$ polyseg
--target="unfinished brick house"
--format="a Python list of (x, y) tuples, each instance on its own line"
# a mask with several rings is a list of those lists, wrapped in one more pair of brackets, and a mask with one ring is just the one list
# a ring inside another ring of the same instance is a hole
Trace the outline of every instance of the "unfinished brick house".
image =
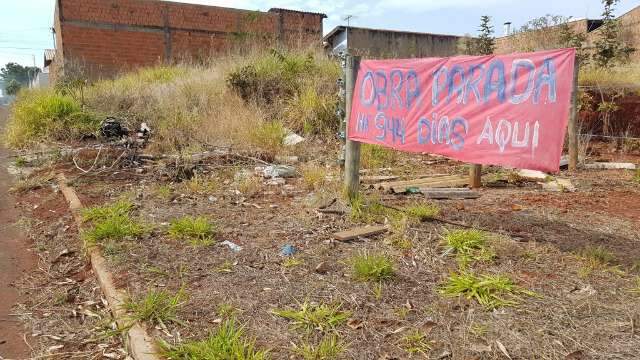
[(264, 12), (154, 0), (56, 0), (54, 27), (56, 43), (55, 56), (52, 66), (52, 80), (58, 79), (70, 66), (80, 66), (93, 77), (109, 77), (121, 72), (139, 67), (190, 59), (196, 59), (250, 45), (290, 47), (297, 46), (321, 46), (325, 14), (296, 11), (276, 8)]
[[(637, 50), (629, 56), (631, 61), (640, 62), (640, 6), (638, 6), (617, 18), (620, 30), (620, 36), (622, 41)], [(579, 19), (568, 22), (568, 25), (573, 32), (584, 35), (586, 39), (586, 49), (592, 49), (595, 43), (601, 36), (601, 26), (604, 22), (599, 19)], [(496, 47), (495, 52), (498, 54), (512, 53), (522, 47), (522, 38), (517, 34), (507, 34), (496, 39)]]

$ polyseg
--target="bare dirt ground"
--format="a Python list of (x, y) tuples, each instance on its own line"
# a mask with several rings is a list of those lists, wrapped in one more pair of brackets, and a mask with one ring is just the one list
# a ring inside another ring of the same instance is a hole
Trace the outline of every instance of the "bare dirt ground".
[[(38, 180), (30, 183), (23, 178), (13, 179), (6, 170), (14, 161), (9, 152), (1, 147), (0, 152), (0, 359), (94, 359), (103, 358), (120, 359), (126, 357), (118, 334), (114, 329), (110, 314), (105, 308), (101, 293), (86, 258), (66, 202), (51, 180), (48, 164), (30, 177)], [(0, 125), (4, 124), (7, 109), (0, 107)], [(11, 186), (24, 187), (19, 191), (10, 191)]]
[[(7, 166), (10, 162), (10, 152), (0, 145), (0, 290), (0, 358), (27, 358), (29, 350), (23, 338), (25, 331), (17, 316), (13, 314), (12, 307), (19, 301), (18, 292), (14, 283), (27, 272), (34, 268), (36, 261), (34, 254), (29, 250), (29, 243), (17, 224), (19, 213), (15, 208), (15, 198), (8, 192), (13, 182), (12, 176), (7, 172)], [(5, 107), (0, 106), (0, 129), (4, 128), (7, 113)]]
[[(120, 286), (137, 298), (157, 289), (174, 293), (182, 289), (189, 298), (179, 309), (180, 324), (168, 322), (167, 327), (148, 326), (154, 336), (171, 344), (203, 338), (216, 327), (225, 315), (221, 308), (231, 308), (260, 347), (268, 348), (273, 359), (297, 358), (292, 346), (309, 340), (309, 335), (292, 328), (289, 322), (272, 314), (275, 309), (295, 308), (302, 302), (338, 304), (352, 315), (349, 324), (336, 329), (348, 348), (341, 357), (351, 359), (394, 359), (417, 358), (486, 359), (637, 359), (640, 346), (640, 297), (635, 290), (640, 268), (640, 187), (629, 170), (583, 170), (575, 173), (563, 172), (560, 176), (570, 178), (579, 190), (574, 193), (555, 193), (544, 191), (536, 183), (483, 188), (479, 199), (434, 201), (442, 210), (442, 218), (485, 229), (491, 233), (491, 246), (496, 255), (493, 260), (474, 263), (470, 271), (486, 274), (506, 274), (520, 286), (535, 292), (536, 296), (522, 297), (518, 306), (489, 310), (468, 299), (443, 297), (438, 291), (451, 273), (458, 271), (458, 264), (442, 244), (442, 235), (458, 227), (439, 222), (412, 223), (404, 232), (411, 245), (397, 246), (388, 234), (346, 243), (333, 241), (332, 233), (358, 225), (347, 214), (320, 214), (316, 208), (339, 194), (333, 191), (310, 191), (300, 179), (288, 179), (286, 185), (265, 185), (260, 181), (251, 189), (241, 189), (236, 174), (253, 172), (253, 164), (212, 160), (195, 168), (203, 182), (171, 182), (162, 176), (167, 167), (147, 168), (144, 173), (119, 171), (97, 175), (81, 174), (73, 167), (65, 168), (83, 202), (88, 205), (108, 203), (124, 197), (136, 203), (136, 215), (153, 230), (146, 236), (102, 246)], [(214, 246), (195, 247), (167, 237), (168, 222), (184, 215), (205, 216), (220, 227)], [(397, 276), (381, 285), (355, 281), (351, 273), (350, 258), (363, 252), (387, 253), (393, 260)], [(433, 158), (407, 158), (396, 173), (461, 173), (462, 166), (451, 161), (433, 165)], [(421, 195), (390, 195), (367, 189), (368, 196), (379, 198), (382, 203), (397, 208), (421, 199)], [(429, 350), (424, 354), (409, 355), (405, 345), (407, 335), (416, 330), (426, 333)], [(581, 254), (582, 250), (602, 247), (612, 256), (607, 264), (594, 266)], [(296, 264), (292, 265), (279, 253), (282, 245), (294, 245)], [(243, 247), (238, 253), (218, 243), (227, 240)], [(637, 162), (639, 157), (624, 155), (627, 161)], [(322, 262), (327, 272), (315, 271)], [(371, 222), (386, 223), (384, 217)]]
[[(154, 291), (184, 292), (188, 299), (178, 308), (178, 322), (147, 326), (153, 336), (170, 344), (205, 338), (232, 311), (261, 348), (268, 348), (272, 359), (301, 358), (293, 351), (294, 345), (317, 340), (318, 333), (309, 335), (271, 312), (276, 309), (297, 308), (301, 303), (338, 304), (351, 314), (349, 322), (335, 329), (347, 348), (340, 358), (351, 359), (637, 359), (640, 346), (640, 282), (640, 186), (630, 170), (583, 170), (573, 173), (563, 171), (559, 176), (571, 179), (578, 190), (574, 193), (547, 192), (534, 182), (493, 182), (494, 174), (485, 175), (486, 184), (477, 200), (433, 200), (441, 209), (441, 218), (487, 230), (491, 248), (497, 255), (491, 260), (474, 262), (468, 270), (478, 274), (504, 274), (536, 295), (521, 297), (517, 306), (489, 310), (469, 299), (444, 297), (438, 290), (451, 274), (459, 271), (457, 260), (442, 245), (442, 235), (458, 226), (436, 221), (410, 223), (402, 232), (408, 242), (398, 245), (390, 233), (347, 243), (334, 241), (332, 233), (363, 224), (353, 219), (340, 199), (333, 206), (337, 214), (319, 213), (317, 209), (340, 195), (335, 182), (311, 191), (301, 178), (287, 179), (286, 184), (270, 185), (253, 175), (255, 164), (250, 161), (215, 157), (195, 166), (195, 178), (179, 182), (166, 174), (174, 174), (173, 163), (157, 163), (142, 170), (122, 169), (83, 174), (67, 160), (57, 164), (56, 171), (64, 171), (86, 206), (99, 205), (126, 198), (135, 203), (135, 216), (151, 230), (141, 238), (106, 243), (101, 246), (118, 283), (135, 299)], [(28, 297), (18, 308), (36, 336), (31, 338), (34, 354), (68, 354), (76, 358), (124, 357), (118, 337), (105, 335), (112, 324), (101, 303), (99, 291), (82, 256), (82, 246), (63, 199), (50, 182), (20, 198), (22, 209), (30, 220), (29, 229), (40, 254), (39, 274), (23, 280), (21, 289)], [(185, 215), (204, 216), (219, 226), (215, 245), (193, 246), (167, 236), (168, 223)], [(355, 281), (351, 268), (352, 256), (365, 252), (383, 253), (392, 258), (397, 275), (379, 284)], [(422, 156), (403, 156), (392, 171), (398, 175), (464, 173), (464, 167), (459, 163)], [(425, 198), (420, 195), (393, 195), (365, 189), (365, 195), (395, 209)], [(417, 331), (425, 334), (425, 352), (411, 355), (407, 350), (407, 337)], [(594, 248), (603, 249), (610, 257), (605, 264), (594, 264), (581, 252)], [(639, 162), (638, 155), (602, 154), (606, 159)], [(295, 246), (294, 262), (280, 255), (283, 244)], [(328, 158), (327, 174), (335, 179), (339, 171)], [(237, 253), (221, 243), (225, 239), (243, 247)], [(95, 157), (88, 153), (79, 164), (87, 169)], [(366, 222), (384, 224), (390, 217), (382, 216)], [(381, 169), (371, 169), (367, 175), (389, 174)]]

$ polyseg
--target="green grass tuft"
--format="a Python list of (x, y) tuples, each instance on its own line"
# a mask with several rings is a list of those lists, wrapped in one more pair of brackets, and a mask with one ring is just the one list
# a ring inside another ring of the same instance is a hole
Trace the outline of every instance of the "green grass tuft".
[(473, 299), (488, 309), (507, 306), (514, 306), (518, 304), (519, 295), (535, 296), (535, 293), (521, 288), (513, 283), (511, 279), (502, 275), (483, 275), (477, 276), (470, 273), (458, 273), (450, 276), (445, 284), (441, 286), (440, 291), (441, 294), (452, 297), (463, 296), (468, 299)]
[(206, 339), (198, 341), (189, 341), (177, 346), (172, 346), (165, 343), (161, 343), (162, 349), (162, 355), (169, 359), (177, 360), (269, 360), (268, 350), (256, 349), (255, 340), (246, 338), (244, 327), (237, 324), (236, 319), (229, 319), (222, 322), (220, 326), (216, 331), (211, 333)]
[(467, 229), (465, 230), (457, 230), (449, 231), (445, 234), (444, 239), (446, 246), (450, 248), (456, 254), (458, 262), (461, 268), (466, 268), (472, 260), (478, 260), (485, 261), (490, 260), (495, 257), (495, 253), (487, 245), (487, 234), (482, 231), (474, 229)]
[(128, 200), (124, 199), (111, 204), (83, 209), (82, 214), (84, 222), (98, 222), (106, 220), (110, 218), (128, 216), (134, 207), (133, 203)]
[(396, 161), (398, 156), (396, 151), (378, 145), (366, 144), (362, 144), (361, 149), (361, 166), (366, 169), (371, 169), (384, 167), (388, 167), (393, 166)]
[(354, 276), (357, 280), (364, 281), (380, 281), (389, 279), (394, 276), (395, 272), (392, 260), (386, 254), (371, 254), (367, 252), (364, 252), (351, 259)]
[(130, 299), (125, 302), (124, 307), (126, 310), (132, 313), (133, 319), (143, 321), (148, 321), (154, 323), (164, 323), (169, 322), (180, 323), (176, 316), (178, 310), (185, 300), (187, 295), (181, 290), (173, 295), (165, 291), (151, 291), (143, 297), (134, 300)]
[(588, 246), (579, 251), (579, 255), (595, 267), (601, 267), (609, 265), (615, 261), (615, 255), (608, 250), (602, 246)]
[(82, 213), (84, 221), (93, 224), (87, 230), (83, 231), (82, 236), (86, 244), (90, 246), (109, 240), (114, 241), (121, 240), (130, 237), (135, 238), (141, 236), (148, 231), (143, 225), (131, 218), (130, 214), (133, 209), (133, 204), (126, 200), (121, 200), (113, 204), (93, 207), (85, 210)]
[(415, 329), (403, 337), (401, 343), (401, 347), (411, 355), (420, 354), (427, 356), (429, 350), (431, 350), (433, 342), (427, 340), (427, 336), (421, 331)]
[(430, 220), (436, 217), (440, 214), (440, 208), (436, 204), (430, 203), (421, 203), (417, 202), (408, 206), (404, 208), (404, 210), (408, 216), (417, 220), (421, 221), (425, 221)]
[(345, 351), (347, 347), (341, 339), (335, 334), (323, 336), (318, 345), (314, 345), (308, 342), (304, 342), (299, 345), (295, 345), (294, 352), (305, 360), (331, 360), (336, 359)]
[(182, 218), (173, 220), (170, 225), (168, 232), (169, 236), (175, 239), (187, 241), (194, 246), (206, 246), (213, 243), (216, 231), (215, 225), (209, 222), (209, 220), (204, 217), (196, 217), (186, 216)]
[(272, 310), (273, 314), (291, 321), (294, 328), (298, 328), (303, 329), (309, 332), (313, 330), (324, 331), (334, 330), (335, 328), (343, 323), (351, 316), (351, 312), (340, 310), (341, 305), (337, 304), (313, 304), (306, 301), (299, 305), (299, 310), (287, 309), (278, 309)]

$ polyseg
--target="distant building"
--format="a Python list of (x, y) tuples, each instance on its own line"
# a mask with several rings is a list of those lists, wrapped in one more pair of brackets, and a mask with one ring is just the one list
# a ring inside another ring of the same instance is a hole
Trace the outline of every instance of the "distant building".
[(39, 88), (48, 87), (50, 83), (49, 80), (50, 70), (55, 54), (55, 50), (51, 49), (46, 49), (44, 55), (44, 59), (42, 71), (38, 72), (38, 74), (29, 81), (29, 88)]
[(330, 52), (337, 53), (342, 52), (348, 49), (351, 54), (374, 58), (392, 58), (445, 57), (458, 54), (458, 42), (461, 36), (389, 30), (375, 29), (347, 26), (338, 26), (324, 36), (324, 45)]
[(92, 76), (106, 77), (139, 67), (190, 59), (207, 58), (214, 53), (224, 52), (239, 47), (246, 49), (252, 46), (266, 47), (271, 46), (293, 47), (298, 46), (321, 46), (324, 14), (304, 12), (275, 8), (265, 12), (155, 0), (56, 0), (54, 27), (56, 43), (55, 55), (50, 74), (55, 79), (73, 66), (81, 67)]
[[(620, 28), (621, 39), (629, 46), (637, 49), (631, 56), (631, 61), (640, 61), (640, 5), (617, 18)], [(567, 23), (570, 29), (575, 33), (584, 35), (586, 39), (586, 48), (591, 50), (601, 35), (601, 27), (604, 22), (600, 19), (575, 19)], [(497, 38), (495, 53), (500, 54), (510, 53), (522, 48), (521, 39), (518, 33), (511, 33), (508, 26), (505, 26), (505, 35)], [(540, 44), (542, 47), (546, 44)]]

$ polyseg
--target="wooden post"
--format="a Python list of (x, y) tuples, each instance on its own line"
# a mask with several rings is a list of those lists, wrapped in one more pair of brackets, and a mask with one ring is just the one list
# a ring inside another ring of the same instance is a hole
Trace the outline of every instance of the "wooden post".
[(470, 164), (469, 173), (469, 184), (471, 188), (479, 188), (482, 186), (482, 182), (481, 178), (482, 174), (482, 165), (476, 164)]
[(573, 86), (571, 96), (571, 107), (568, 124), (568, 143), (569, 161), (568, 168), (571, 172), (577, 170), (578, 158), (578, 140), (577, 117), (577, 104), (578, 84), (579, 64), (577, 56), (575, 60), (573, 79)]
[(360, 60), (360, 56), (347, 55), (346, 61), (345, 78), (345, 87), (346, 97), (345, 106), (346, 114), (345, 114), (347, 126), (346, 128), (345, 161), (344, 187), (349, 199), (353, 199), (358, 196), (359, 186), (360, 154), (360, 142), (348, 140), (348, 122), (351, 112), (354, 91)]

